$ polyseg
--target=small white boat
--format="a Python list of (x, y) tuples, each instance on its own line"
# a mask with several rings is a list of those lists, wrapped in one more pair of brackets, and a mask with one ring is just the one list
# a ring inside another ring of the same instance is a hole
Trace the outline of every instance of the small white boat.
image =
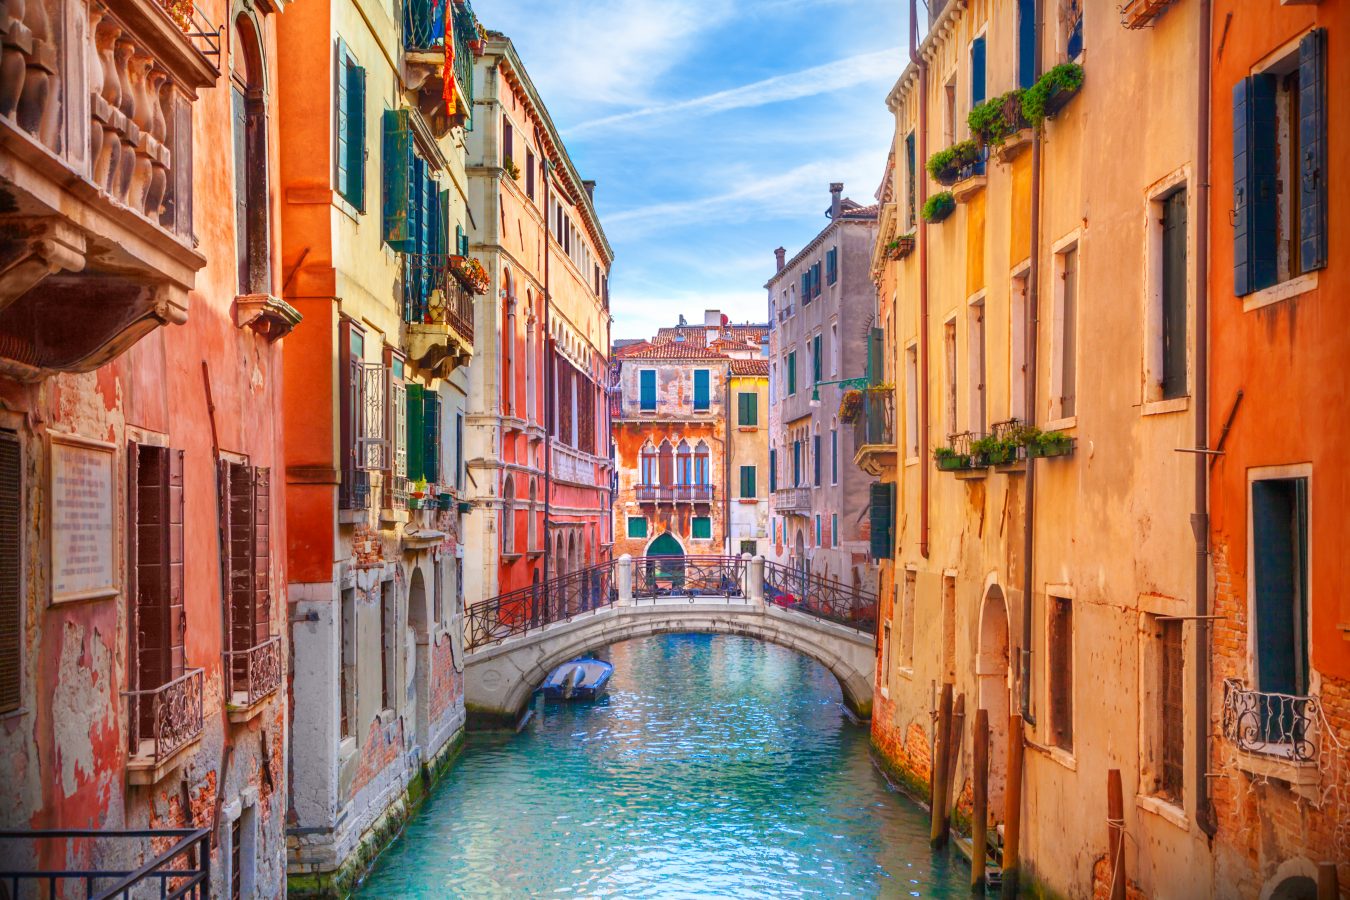
[(592, 658), (582, 658), (567, 662), (555, 668), (545, 680), (540, 689), (544, 696), (550, 699), (573, 700), (590, 700), (602, 696), (613, 671), (612, 665), (605, 661)]

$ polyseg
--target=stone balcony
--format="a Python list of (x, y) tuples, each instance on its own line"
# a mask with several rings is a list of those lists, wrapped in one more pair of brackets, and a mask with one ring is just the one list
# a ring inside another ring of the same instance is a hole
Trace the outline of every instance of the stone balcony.
[(440, 377), (447, 377), (456, 368), (469, 362), (473, 355), (474, 339), (474, 302), (472, 293), (452, 272), (450, 254), (404, 254), (403, 289), (404, 318), (407, 325), (407, 346), (409, 355), (418, 366), (433, 372)]
[(810, 489), (805, 487), (791, 487), (776, 489), (773, 494), (773, 507), (775, 513), (803, 513), (809, 511), (811, 507), (810, 498)]
[(89, 5), (30, 0), (16, 18), (14, 3), (0, 10), (0, 182), (5, 199), (0, 220), (0, 371), (32, 381), (57, 371), (87, 371), (100, 366), (160, 325), (184, 322), (196, 272), (205, 265), (193, 232), (193, 114), (198, 91), (217, 83), (221, 35), (195, 12), (173, 5), (173, 13), (153, 0), (93, 0)]

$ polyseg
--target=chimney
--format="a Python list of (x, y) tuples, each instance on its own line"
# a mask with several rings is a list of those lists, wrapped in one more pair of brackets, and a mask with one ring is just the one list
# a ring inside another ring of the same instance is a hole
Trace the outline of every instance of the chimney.
[(583, 180), (583, 186), (587, 192), (588, 198), (593, 201), (596, 184), (596, 180)]
[(776, 262), (776, 271), (781, 271), (785, 265), (785, 248), (780, 247), (775, 249), (774, 253)]
[(835, 221), (839, 216), (841, 204), (841, 197), (844, 183), (836, 182), (830, 184), (831, 199), (830, 218)]
[(706, 309), (704, 318), (705, 336), (706, 342), (710, 344), (719, 337), (722, 326), (722, 316), (719, 309)]

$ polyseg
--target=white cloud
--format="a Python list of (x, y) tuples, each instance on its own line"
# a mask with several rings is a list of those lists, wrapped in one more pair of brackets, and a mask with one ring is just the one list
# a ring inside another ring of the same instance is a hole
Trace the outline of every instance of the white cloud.
[(639, 109), (585, 121), (566, 130), (567, 136), (599, 129), (608, 129), (646, 119), (671, 115), (685, 116), (714, 113), (800, 99), (841, 90), (874, 81), (893, 80), (900, 64), (900, 51), (898, 47), (841, 58), (829, 63), (765, 79), (735, 88), (715, 92), (686, 100), (645, 106)]

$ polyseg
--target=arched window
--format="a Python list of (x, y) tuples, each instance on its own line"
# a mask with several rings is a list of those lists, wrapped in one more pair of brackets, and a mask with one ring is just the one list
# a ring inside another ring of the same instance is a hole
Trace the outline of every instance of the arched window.
[(694, 484), (707, 486), (710, 482), (710, 454), (709, 447), (704, 441), (700, 440), (694, 452)]
[(525, 305), (526, 313), (525, 348), (525, 389), (526, 393), (525, 408), (527, 420), (532, 423), (537, 420), (536, 406), (537, 402), (538, 384), (536, 341), (537, 337), (536, 318), (534, 312), (534, 298), (532, 292), (527, 288)]
[(515, 490), (513, 477), (509, 475), (505, 479), (503, 485), (503, 496), (501, 529), (502, 533), (502, 553), (507, 554), (515, 554)]
[(692, 473), (692, 450), (686, 441), (682, 439), (676, 450), (676, 484), (683, 485), (693, 484)]
[(503, 267), (504, 299), (502, 349), (503, 377), (502, 412), (512, 415), (515, 410), (515, 330), (516, 322), (515, 311), (514, 282), (510, 268)]
[(538, 549), (537, 522), (537, 491), (535, 479), (531, 478), (529, 484), (528, 529), (528, 550), (533, 551)]
[(270, 252), (268, 234), (268, 204), (265, 72), (261, 43), (254, 20), (246, 13), (241, 13), (233, 22), (235, 52), (231, 56), (231, 89), (235, 200), (235, 220), (238, 294), (270, 293)]
[(669, 486), (674, 484), (674, 449), (668, 439), (663, 439), (658, 452), (658, 465), (659, 483), (663, 486)]
[(657, 485), (657, 453), (655, 448), (648, 439), (640, 449), (640, 484), (645, 485)]

